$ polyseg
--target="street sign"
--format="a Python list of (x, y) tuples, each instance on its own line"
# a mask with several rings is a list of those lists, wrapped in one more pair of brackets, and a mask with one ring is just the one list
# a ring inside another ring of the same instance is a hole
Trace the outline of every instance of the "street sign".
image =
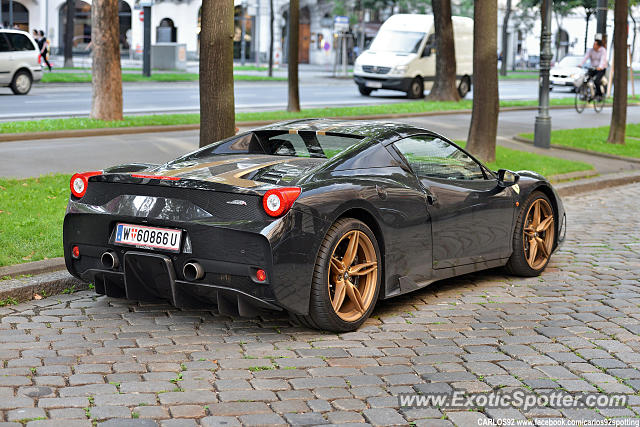
[(334, 30), (337, 32), (345, 32), (349, 30), (349, 18), (346, 16), (335, 16), (334, 19)]
[(140, 0), (138, 4), (141, 7), (150, 7), (154, 5), (154, 0)]
[(139, 14), (139, 16), (140, 22), (144, 22), (144, 11), (140, 11)]

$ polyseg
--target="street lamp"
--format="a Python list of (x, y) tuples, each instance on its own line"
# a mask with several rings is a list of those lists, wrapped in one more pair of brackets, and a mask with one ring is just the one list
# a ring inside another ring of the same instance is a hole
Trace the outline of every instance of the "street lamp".
[(551, 28), (552, 0), (543, 0), (541, 13), (542, 15), (542, 25), (540, 47), (540, 66), (539, 89), (539, 100), (538, 115), (536, 116), (534, 132), (534, 145), (543, 148), (550, 148), (551, 118), (549, 115), (549, 78), (551, 60), (553, 56), (551, 48)]

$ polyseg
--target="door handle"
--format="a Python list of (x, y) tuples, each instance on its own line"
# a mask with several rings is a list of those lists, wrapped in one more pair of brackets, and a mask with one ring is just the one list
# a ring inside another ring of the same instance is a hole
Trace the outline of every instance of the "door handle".
[(430, 205), (434, 205), (437, 200), (437, 197), (431, 194), (427, 195), (427, 200)]
[(381, 200), (385, 200), (387, 197), (387, 193), (386, 189), (383, 188), (378, 185), (376, 185), (376, 190), (378, 195)]

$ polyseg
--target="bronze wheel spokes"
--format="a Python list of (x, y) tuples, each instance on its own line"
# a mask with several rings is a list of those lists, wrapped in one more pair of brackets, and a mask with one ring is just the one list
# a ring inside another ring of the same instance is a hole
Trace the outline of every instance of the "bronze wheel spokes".
[(552, 207), (545, 199), (540, 198), (534, 201), (526, 215), (523, 231), (524, 253), (528, 264), (532, 269), (537, 270), (541, 269), (547, 263), (552, 251), (555, 233), (555, 227)]
[(334, 311), (342, 320), (352, 322), (361, 319), (372, 305), (377, 283), (378, 262), (376, 252), (371, 240), (363, 231), (353, 230), (344, 234), (334, 248), (330, 261), (328, 279), (328, 287), (330, 300)]

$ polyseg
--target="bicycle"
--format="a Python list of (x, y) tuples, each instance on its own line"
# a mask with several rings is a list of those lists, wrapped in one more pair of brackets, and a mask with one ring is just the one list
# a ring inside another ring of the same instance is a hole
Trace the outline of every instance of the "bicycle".
[[(606, 96), (596, 97), (596, 87), (592, 75), (592, 69), (582, 77), (580, 77), (576, 83), (575, 108), (578, 113), (582, 113), (585, 109), (588, 103), (593, 103), (593, 105), (595, 112), (600, 113), (604, 108)], [(604, 94), (606, 93), (607, 82), (606, 77), (602, 77), (601, 82), (601, 93)]]

